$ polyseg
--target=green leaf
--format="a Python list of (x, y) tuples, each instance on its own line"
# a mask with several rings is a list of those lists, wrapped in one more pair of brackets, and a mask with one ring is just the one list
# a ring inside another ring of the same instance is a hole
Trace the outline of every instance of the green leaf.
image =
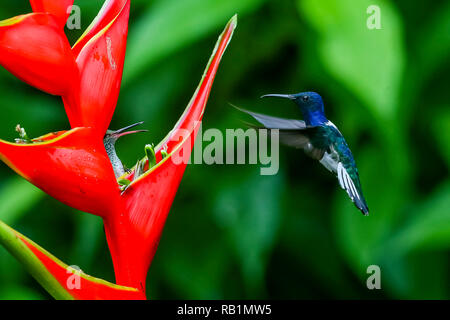
[(440, 186), (422, 205), (416, 206), (410, 214), (412, 217), (408, 223), (395, 235), (391, 241), (392, 248), (401, 253), (406, 253), (420, 249), (450, 249), (450, 179), (447, 182)]
[(9, 285), (3, 286), (3, 284), (0, 290), (0, 300), (41, 300), (45, 298), (42, 294), (40, 294), (32, 289), (15, 285)]
[[(402, 25), (397, 13), (389, 2), (374, 0), (363, 0), (359, 1), (349, 0), (304, 0), (299, 2), (299, 9), (301, 14), (319, 35), (318, 46), (318, 55), (328, 72), (358, 97), (376, 115), (384, 119), (393, 117), (398, 106), (399, 92), (404, 66), (404, 50), (402, 34)], [(369, 29), (366, 22), (370, 15), (365, 12), (370, 5), (378, 5), (381, 11), (381, 29)]]
[(448, 167), (450, 168), (450, 129), (449, 131), (450, 125), (450, 111), (447, 106), (442, 106), (442, 108), (437, 109), (438, 111), (433, 117), (434, 124), (431, 128), (433, 132), (439, 150), (446, 161)]
[(0, 190), (0, 202), (1, 204), (0, 219), (9, 224), (12, 224), (27, 212), (39, 201), (45, 196), (45, 193), (22, 178), (18, 177), (10, 178), (6, 183), (5, 182)]
[(357, 274), (366, 276), (366, 267), (373, 264), (379, 264), (384, 254), (384, 243), (389, 236), (400, 219), (400, 214), (407, 204), (406, 195), (393, 178), (394, 174), (389, 168), (389, 160), (384, 153), (380, 153), (379, 149), (372, 147), (360, 152), (357, 159), (363, 191), (370, 210), (369, 216), (363, 216), (355, 207), (343, 190), (336, 188), (336, 204), (335, 227), (338, 244)]
[(281, 205), (281, 198), (283, 194), (283, 186), (281, 174), (273, 176), (263, 176), (255, 175), (238, 181), (234, 180), (231, 185), (227, 185), (219, 191), (219, 195), (214, 203), (214, 212), (217, 223), (228, 234), (228, 238), (238, 257), (241, 262), (243, 275), (251, 296), (255, 294), (262, 295), (264, 291), (264, 279), (268, 258), (275, 243), (282, 216)]
[(435, 15), (429, 20), (429, 24), (419, 29), (419, 33), (417, 37), (416, 45), (417, 57), (413, 64), (420, 66), (420, 77), (418, 77), (417, 81), (422, 82), (434, 71), (447, 59), (450, 51), (450, 3), (446, 2), (437, 10)]
[[(228, 254), (223, 249), (220, 242), (214, 242), (209, 237), (207, 243), (204, 243), (204, 239), (197, 244), (197, 248), (194, 250), (179, 251), (179, 246), (175, 247), (175, 251), (166, 252), (162, 253), (164, 262), (162, 267), (166, 280), (170, 285), (179, 297), (190, 297), (187, 299), (223, 299), (223, 294), (218, 290), (222, 285), (222, 280), (226, 277), (224, 274), (227, 267)], [(193, 239), (184, 239), (187, 248), (191, 249), (192, 243), (187, 244)], [(193, 260), (192, 252), (196, 252)]]
[(398, 256), (386, 250), (384, 262), (380, 264), (382, 276), (382, 288), (388, 290), (394, 298), (403, 299), (448, 299), (448, 287), (447, 282), (441, 279), (445, 279), (449, 266), (448, 258), (445, 252), (433, 251), (419, 251), (411, 254)]
[(102, 219), (99, 217), (74, 210), (75, 227), (75, 231), (72, 244), (72, 248), (70, 256), (70, 261), (77, 261), (78, 265), (89, 266), (93, 266), (97, 272), (98, 268), (97, 262), (99, 249), (103, 249), (102, 245), (104, 244), (104, 228)]
[(136, 22), (130, 31), (126, 61), (126, 67), (124, 71), (124, 84), (128, 83), (141, 72), (166, 56), (184, 47), (213, 32), (229, 19), (233, 14), (243, 14), (253, 10), (262, 4), (265, 0), (250, 0), (246, 1), (236, 0), (188, 0), (184, 1), (174, 0), (159, 0)]
[(383, 246), (384, 265), (386, 266), (386, 278), (394, 292), (401, 298), (416, 299), (434, 299), (448, 296), (448, 287), (443, 280), (448, 269), (448, 260), (446, 252), (450, 246), (450, 203), (450, 179), (442, 185), (420, 205), (413, 206), (408, 214), (411, 218), (403, 224), (403, 226), (386, 241)]

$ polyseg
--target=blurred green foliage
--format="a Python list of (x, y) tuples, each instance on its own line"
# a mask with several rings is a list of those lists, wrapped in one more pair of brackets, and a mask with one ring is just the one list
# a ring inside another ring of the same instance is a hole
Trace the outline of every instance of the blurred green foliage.
[[(280, 173), (275, 176), (260, 176), (258, 165), (189, 165), (174, 203), (158, 250), (149, 273), (148, 294), (153, 299), (287, 298), (405, 298), (450, 298), (450, 108), (450, 59), (450, 3), (444, 0), (434, 1), (432, 6), (423, 1), (337, 0), (132, 0), (129, 41), (122, 91), (111, 128), (118, 128), (145, 119), (149, 134), (125, 138), (117, 144), (119, 154), (129, 167), (142, 155), (145, 143), (158, 142), (171, 129), (191, 97), (216, 38), (226, 21), (235, 13), (239, 13), (239, 26), (219, 71), (204, 118), (203, 128), (240, 128), (242, 116), (227, 106), (229, 102), (254, 110), (281, 116), (298, 116), (294, 107), (280, 101), (258, 100), (259, 95), (270, 93), (288, 93), (311, 90), (321, 93), (325, 101), (327, 114), (345, 135), (357, 161), (371, 216), (363, 217), (353, 206), (332, 175), (317, 163), (295, 150), (282, 148)], [(114, 277), (101, 222), (98, 218), (77, 212), (59, 203), (16, 176), (4, 165), (0, 165), (0, 218), (50, 251), (66, 263), (78, 265), (87, 273), (113, 281)], [(32, 137), (68, 127), (61, 101), (29, 87), (0, 69), (0, 109), (5, 116), (0, 118), (0, 137), (11, 141), (15, 136), (14, 127), (19, 122)], [(4, 249), (0, 247), (0, 299), (36, 299), (49, 297)], [(0, 20), (31, 11), (27, 0), (3, 2), (0, 6)], [(102, 0), (80, 0), (75, 2), (82, 8), (82, 24), (85, 29), (102, 5)], [(380, 265), (382, 290), (369, 291), (366, 287), (368, 265)], [(382, 30), (368, 30), (366, 8), (373, 4), (380, 6)], [(66, 31), (73, 44), (83, 30)]]

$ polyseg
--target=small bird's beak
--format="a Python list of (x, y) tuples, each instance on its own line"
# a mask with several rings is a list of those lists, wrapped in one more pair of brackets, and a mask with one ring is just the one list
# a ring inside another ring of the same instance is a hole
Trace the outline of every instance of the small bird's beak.
[(264, 95), (260, 98), (273, 97), (284, 98), (286, 99), (295, 100), (295, 96), (287, 94), (266, 94), (268, 95)]
[(144, 132), (148, 132), (148, 130), (141, 130), (127, 131), (127, 130), (135, 127), (144, 123), (143, 121), (142, 121), (120, 129), (113, 132), (112, 135), (116, 137), (117, 138), (127, 135), (137, 133)]
[(114, 136), (118, 138), (123, 136), (131, 134), (144, 132), (148, 132), (148, 130), (136, 130), (134, 131), (128, 131), (118, 134), (113, 134)]

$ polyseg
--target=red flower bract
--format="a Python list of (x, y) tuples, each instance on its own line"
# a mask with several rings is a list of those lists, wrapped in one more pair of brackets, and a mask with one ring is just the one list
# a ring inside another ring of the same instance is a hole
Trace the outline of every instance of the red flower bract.
[[(145, 297), (145, 282), (148, 269), (157, 247), (169, 211), (185, 169), (187, 163), (172, 160), (181, 155), (186, 159), (193, 147), (195, 138), (219, 64), (236, 26), (236, 16), (229, 22), (218, 41), (199, 86), (181, 118), (166, 139), (156, 147), (157, 166), (149, 168), (148, 159), (145, 165), (146, 172), (136, 177), (136, 168), (122, 178), (129, 180), (129, 186), (124, 190), (120, 189), (103, 142), (103, 138), (111, 120), (118, 98), (124, 63), (130, 4), (129, 0), (107, 0), (98, 16), (74, 47), (70, 48), (62, 28), (67, 18), (67, 8), (74, 2), (65, 0), (30, 1), (35, 13), (14, 18), (0, 22), (0, 64), (24, 81), (46, 92), (62, 96), (72, 129), (43, 136), (26, 143), (11, 143), (0, 140), (0, 159), (26, 179), (57, 199), (74, 208), (100, 216), (104, 219), (106, 235), (113, 261), (118, 287), (99, 281), (87, 276), (83, 277), (84, 289), (78, 293), (69, 292), (67, 297), (87, 299), (129, 298), (133, 299)], [(46, 288), (55, 286), (62, 290), (56, 297), (66, 297), (65, 266), (44, 250), (23, 236), (0, 224), (0, 241), (14, 254), (31, 268), (45, 269), (57, 281), (42, 280), (42, 271), (38, 277)], [(163, 147), (169, 155), (163, 159), (161, 152)]]
[(116, 106), (119, 93), (123, 70), (128, 29), (128, 22), (130, 6), (130, 1), (118, 0), (120, 1), (107, 1), (99, 15), (90, 28), (74, 47), (73, 52), (76, 57), (76, 63), (79, 69), (80, 75), (79, 87), (72, 91), (71, 97), (64, 102), (71, 105), (71, 108), (79, 108), (77, 123), (81, 126), (93, 127), (102, 138), (109, 125)]
[(68, 41), (64, 34), (63, 29), (59, 26), (57, 18), (53, 15), (44, 13), (35, 13), (16, 17), (0, 22), (0, 64), (20, 79), (42, 90), (51, 94), (64, 96), (70, 92), (73, 82), (76, 82), (78, 70)]
[(62, 96), (71, 127), (94, 127), (93, 133), (103, 137), (110, 123), (118, 98), (124, 63), (130, 4), (130, 0), (108, 0), (94, 22), (73, 48), (71, 49), (60, 22), (67, 19), (67, 8), (74, 1), (54, 0), (46, 1), (31, 1), (33, 9), (36, 13), (20, 16), (0, 22), (0, 64), (22, 80), (39, 89), (51, 94)]
[(33, 12), (37, 12), (48, 13), (52, 14), (56, 17), (61, 28), (63, 28), (70, 13), (70, 9), (73, 4), (74, 0), (30, 0), (30, 2)]
[(91, 128), (79, 127), (66, 132), (61, 132), (44, 137), (36, 138), (35, 141), (45, 141), (28, 144), (14, 144), (0, 140), (0, 159), (6, 163), (19, 174), (53, 197), (74, 208), (90, 213), (102, 216), (114, 211), (115, 199), (119, 199), (120, 193), (110, 162), (103, 145), (103, 140), (94, 135)]

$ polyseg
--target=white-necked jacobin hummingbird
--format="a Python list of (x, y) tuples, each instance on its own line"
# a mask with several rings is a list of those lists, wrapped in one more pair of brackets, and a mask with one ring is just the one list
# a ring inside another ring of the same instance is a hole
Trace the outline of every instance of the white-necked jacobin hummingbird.
[(140, 122), (133, 124), (124, 128), (115, 131), (107, 130), (103, 140), (106, 151), (112, 165), (116, 178), (118, 178), (125, 174), (125, 168), (117, 155), (115, 148), (115, 144), (118, 139), (123, 136), (135, 133), (143, 132), (147, 132), (147, 130), (143, 130), (127, 131), (127, 130), (142, 124), (145, 122)]
[(280, 140), (283, 144), (304, 150), (306, 154), (318, 161), (329, 170), (337, 175), (340, 185), (346, 192), (356, 206), (364, 215), (368, 215), (369, 211), (367, 204), (363, 195), (357, 167), (352, 154), (343, 136), (334, 124), (325, 117), (324, 106), (321, 96), (314, 92), (303, 92), (296, 94), (270, 94), (262, 97), (274, 97), (285, 98), (291, 100), (300, 108), (304, 121), (298, 120), (278, 118), (252, 112), (238, 108), (240, 110), (249, 114), (268, 129), (279, 129)]

